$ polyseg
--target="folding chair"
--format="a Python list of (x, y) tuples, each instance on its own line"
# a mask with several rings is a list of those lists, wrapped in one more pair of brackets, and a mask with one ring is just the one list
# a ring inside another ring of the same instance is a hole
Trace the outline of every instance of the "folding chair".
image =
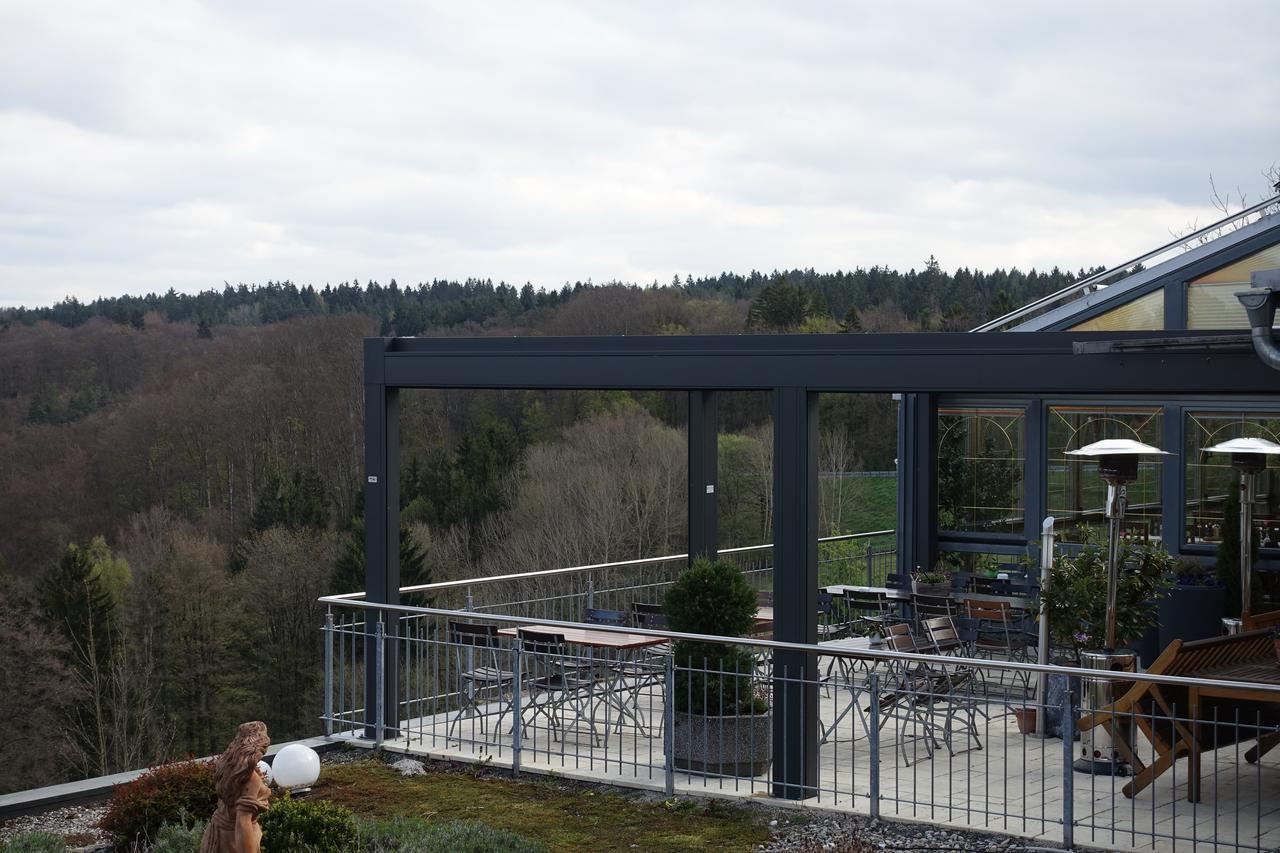
[(513, 703), (505, 697), (506, 688), (514, 689), (514, 673), (499, 666), (500, 639), (496, 625), (449, 621), (449, 641), (455, 652), (455, 669), (459, 683), (457, 693), (462, 704), (457, 714), (449, 723), (446, 734), (448, 739), (464, 717), (480, 716), (482, 734), (488, 739), (486, 717), (492, 714), (479, 704), (477, 696), (487, 690), (497, 690), (497, 723), (511, 708)]
[[(521, 646), (523, 671), (521, 689), (528, 688), (529, 696), (521, 714), (531, 716), (535, 724), (538, 715), (546, 718), (554, 740), (559, 741), (565, 728), (563, 711), (570, 707), (579, 719), (587, 717), (594, 739), (598, 743), (599, 737), (590, 705), (591, 692), (595, 682), (589, 673), (584, 679), (580, 661), (570, 655), (564, 635), (521, 628), (517, 632), (517, 640)], [(522, 731), (528, 731), (529, 720), (521, 718)]]

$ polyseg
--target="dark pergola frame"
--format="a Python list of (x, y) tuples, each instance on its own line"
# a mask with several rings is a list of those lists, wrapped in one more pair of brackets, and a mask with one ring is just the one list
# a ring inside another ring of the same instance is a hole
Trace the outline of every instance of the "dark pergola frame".
[[(399, 390), (404, 389), (586, 389), (683, 391), (689, 394), (689, 555), (716, 552), (716, 391), (772, 391), (774, 430), (774, 632), (777, 640), (814, 645), (818, 639), (812, 607), (818, 592), (818, 398), (821, 393), (903, 393), (899, 435), (899, 469), (906, 472), (899, 495), (899, 567), (931, 566), (937, 554), (936, 495), (937, 410), (940, 396), (1031, 397), (1078, 395), (1107, 399), (1133, 397), (1277, 398), (1280, 377), (1244, 348), (1195, 347), (1074, 354), (1073, 343), (1114, 339), (1107, 333), (1031, 332), (1014, 334), (961, 334), (524, 338), (371, 338), (365, 340), (365, 493), (367, 601), (399, 604)], [(799, 800), (816, 794), (818, 755), (816, 657), (802, 652), (778, 652), (774, 671), (790, 676), (775, 686), (790, 707), (815, 709), (800, 719), (774, 714), (774, 795)], [(383, 705), (387, 732), (398, 729), (399, 687), (395, 666), (396, 621), (388, 622)], [(366, 709), (376, 707), (377, 681), (372, 667), (366, 675)], [(1167, 336), (1167, 332), (1126, 334), (1127, 341)], [(371, 647), (378, 616), (371, 610), (367, 630)]]

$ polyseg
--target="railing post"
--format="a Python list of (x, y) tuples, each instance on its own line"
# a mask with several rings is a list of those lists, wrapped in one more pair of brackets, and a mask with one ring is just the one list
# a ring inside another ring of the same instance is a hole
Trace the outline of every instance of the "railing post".
[[(879, 674), (873, 670), (869, 675), (868, 688), (870, 695), (869, 708), (868, 741), (870, 755), (869, 776), (869, 808), (871, 817), (878, 820), (880, 816), (880, 776), (879, 719), (880, 713), (879, 698)], [(858, 699), (855, 694), (854, 701)]]
[(674, 711), (675, 681), (674, 654), (664, 656), (664, 734), (663, 743), (664, 765), (664, 792), (669, 796), (674, 795)]
[(1063, 844), (1066, 849), (1073, 849), (1074, 841), (1074, 745), (1075, 720), (1070, 687), (1069, 683), (1063, 694), (1061, 731), (1063, 743), (1063, 800), (1062, 809), (1063, 831)]
[(375, 659), (374, 663), (376, 674), (375, 730), (375, 746), (381, 747), (384, 737), (385, 705), (385, 661), (386, 657), (385, 642), (386, 636), (384, 618), (380, 612), (375, 631)]
[[(594, 609), (594, 583), (593, 576), (588, 572), (587, 582), (586, 605), (587, 609)], [(582, 615), (585, 620), (585, 613)]]
[(521, 767), (522, 735), (522, 707), (521, 703), (522, 685), (522, 645), (518, 637), (512, 644), (512, 671), (513, 687), (511, 707), (512, 715), (512, 738), (511, 742), (512, 754), (512, 775), (519, 775)]
[(333, 664), (334, 622), (332, 610), (328, 609), (326, 613), (324, 630), (324, 728), (326, 736), (331, 736), (333, 732)]
[(866, 554), (866, 580), (867, 586), (874, 586), (874, 543), (868, 539)]

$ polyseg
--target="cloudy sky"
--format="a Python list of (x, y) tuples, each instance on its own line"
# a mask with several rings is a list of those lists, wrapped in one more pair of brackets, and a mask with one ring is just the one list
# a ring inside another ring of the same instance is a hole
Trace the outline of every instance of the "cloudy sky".
[(1280, 3), (829, 3), (405, 3), (247, 2), (4, 0), (0, 4), (0, 305), (46, 304), (59, 299), (284, 279), (302, 283), (477, 276), (552, 287), (573, 279), (667, 281), (674, 275), (789, 267), (919, 266), (932, 252), (944, 266), (1069, 266), (1120, 261), (1168, 239), (1170, 229), (1212, 220), (1208, 177), (1257, 201), (1265, 186), (1260, 172), (1280, 160)]

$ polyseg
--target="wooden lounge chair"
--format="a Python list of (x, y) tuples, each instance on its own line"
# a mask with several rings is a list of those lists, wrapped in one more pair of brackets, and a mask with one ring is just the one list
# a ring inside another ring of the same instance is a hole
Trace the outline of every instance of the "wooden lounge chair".
[[(1259, 726), (1280, 725), (1280, 704), (1236, 699), (1210, 698), (1200, 699), (1194, 724), (1191, 718), (1190, 688), (1182, 685), (1155, 684), (1137, 680), (1116, 685), (1125, 691), (1110, 707), (1082, 717), (1078, 724), (1081, 732), (1098, 725), (1105, 727), (1121, 756), (1133, 767), (1135, 774), (1122, 790), (1129, 799), (1171, 768), (1178, 757), (1188, 756), (1191, 767), (1198, 766), (1198, 756), (1190, 755), (1194, 744), (1200, 754), (1258, 738), (1261, 742), (1250, 751), (1247, 760), (1254, 761), (1279, 740), (1268, 733), (1259, 738)], [(1148, 674), (1190, 677), (1207, 676), (1229, 667), (1254, 663), (1275, 664), (1277, 658), (1271, 631), (1253, 631), (1236, 635), (1189, 642), (1174, 640), (1147, 669)], [(1156, 759), (1150, 764), (1143, 762), (1132, 738), (1135, 725), (1151, 744)], [(1199, 780), (1188, 776), (1188, 797), (1194, 801), (1199, 799)]]
[(1274, 629), (1280, 626), (1280, 610), (1274, 610), (1265, 613), (1244, 615), (1241, 620), (1243, 630), (1248, 631), (1267, 629)]

